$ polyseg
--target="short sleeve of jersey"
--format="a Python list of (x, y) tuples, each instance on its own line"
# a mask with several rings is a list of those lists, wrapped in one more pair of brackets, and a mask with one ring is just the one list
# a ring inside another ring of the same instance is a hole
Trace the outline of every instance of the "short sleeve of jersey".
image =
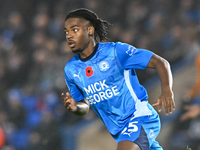
[(154, 53), (148, 50), (142, 49), (138, 49), (131, 45), (119, 42), (117, 42), (116, 45), (116, 54), (120, 64), (121, 65), (123, 69), (145, 69), (149, 62), (151, 58)]
[(65, 76), (65, 80), (68, 87), (71, 95), (74, 99), (74, 100), (78, 102), (79, 101), (83, 100), (84, 98), (84, 97), (77, 86), (75, 84), (72, 79), (71, 80), (69, 75), (67, 75), (66, 71), (67, 73), (66, 68), (64, 72)]

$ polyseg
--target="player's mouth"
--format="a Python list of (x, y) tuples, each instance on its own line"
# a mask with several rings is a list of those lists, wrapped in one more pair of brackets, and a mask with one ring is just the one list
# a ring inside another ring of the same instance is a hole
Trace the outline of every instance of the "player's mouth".
[(72, 40), (68, 42), (68, 44), (70, 48), (74, 48), (75, 46), (75, 41), (72, 41)]

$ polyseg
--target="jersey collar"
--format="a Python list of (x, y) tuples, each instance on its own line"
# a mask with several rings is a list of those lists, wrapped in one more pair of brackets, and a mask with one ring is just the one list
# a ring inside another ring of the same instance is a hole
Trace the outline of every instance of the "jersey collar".
[(78, 54), (80, 60), (84, 62), (90, 60), (96, 53), (98, 49), (99, 45), (99, 43), (96, 43), (94, 50), (92, 53), (92, 54), (85, 58), (81, 58)]

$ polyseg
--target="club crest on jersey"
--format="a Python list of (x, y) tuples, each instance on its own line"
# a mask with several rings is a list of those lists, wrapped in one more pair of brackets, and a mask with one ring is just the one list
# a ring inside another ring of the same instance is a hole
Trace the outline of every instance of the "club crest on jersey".
[(86, 71), (86, 75), (87, 77), (91, 77), (92, 76), (94, 72), (91, 66), (89, 66), (84, 70)]
[(104, 60), (103, 62), (102, 60), (99, 64), (99, 67), (101, 71), (107, 71), (109, 68), (110, 67), (108, 62)]
[(127, 51), (125, 52), (130, 56), (131, 56), (135, 54), (137, 50), (135, 47), (131, 46), (129, 46)]

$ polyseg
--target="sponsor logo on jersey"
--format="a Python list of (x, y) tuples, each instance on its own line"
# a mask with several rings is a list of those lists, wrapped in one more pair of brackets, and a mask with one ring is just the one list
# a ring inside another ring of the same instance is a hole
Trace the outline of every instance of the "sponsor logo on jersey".
[(135, 47), (131, 46), (129, 46), (127, 51), (125, 52), (130, 56), (131, 56), (135, 54), (137, 50)]
[(109, 68), (110, 67), (108, 62), (104, 60), (103, 62), (102, 60), (99, 64), (99, 67), (101, 71), (107, 71)]
[(89, 66), (84, 70), (86, 71), (86, 75), (87, 77), (91, 77), (92, 76), (94, 72), (91, 66)]
[(74, 77), (76, 77), (80, 79), (80, 75), (79, 77), (80, 73), (80, 71), (78, 74), (74, 74)]
[(118, 91), (117, 85), (116, 85), (112, 87), (111, 87), (106, 84), (106, 80), (104, 80), (102, 81), (96, 82), (87, 86), (88, 87), (84, 87), (84, 90), (87, 95), (86, 97), (89, 102), (91, 105), (108, 99), (119, 94), (120, 94), (119, 89)]

